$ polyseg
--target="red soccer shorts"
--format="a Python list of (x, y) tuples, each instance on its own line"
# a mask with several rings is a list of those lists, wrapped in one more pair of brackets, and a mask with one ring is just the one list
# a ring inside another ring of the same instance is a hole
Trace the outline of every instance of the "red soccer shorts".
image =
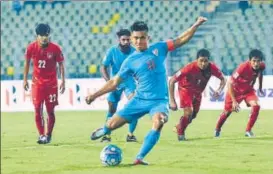
[(193, 109), (196, 113), (197, 112), (199, 111), (202, 98), (201, 94), (199, 93), (195, 93), (189, 90), (185, 89), (179, 89), (180, 104), (180, 108), (194, 107), (193, 108)]
[[(236, 101), (240, 104), (243, 100), (246, 102), (247, 106), (249, 106), (249, 101), (258, 101), (258, 98), (254, 90), (250, 91), (249, 93), (245, 94), (242, 95), (238, 94), (235, 93), (235, 97)], [(231, 112), (232, 110), (232, 101), (231, 97), (229, 93), (227, 93), (225, 100), (225, 110)]]
[(52, 86), (40, 85), (32, 85), (32, 97), (34, 106), (39, 106), (45, 102), (46, 106), (53, 105), (53, 106), (58, 105), (58, 86), (56, 85)]

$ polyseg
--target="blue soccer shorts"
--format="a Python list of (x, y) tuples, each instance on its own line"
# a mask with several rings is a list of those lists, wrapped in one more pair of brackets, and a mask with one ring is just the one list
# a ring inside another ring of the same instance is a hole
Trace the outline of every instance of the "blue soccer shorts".
[(117, 114), (119, 116), (123, 118), (129, 122), (129, 123), (140, 118), (146, 114), (150, 113), (150, 116), (152, 116), (156, 113), (164, 113), (167, 117), (169, 112), (168, 100), (145, 100), (133, 97), (124, 107), (124, 108), (118, 111)]

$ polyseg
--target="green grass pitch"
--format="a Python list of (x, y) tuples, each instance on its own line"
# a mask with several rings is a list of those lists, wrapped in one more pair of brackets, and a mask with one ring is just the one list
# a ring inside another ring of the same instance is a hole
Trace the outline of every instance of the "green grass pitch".
[(105, 112), (100, 111), (56, 112), (56, 122), (53, 136), (52, 143), (47, 145), (36, 145), (37, 133), (34, 120), (34, 114), (30, 112), (6, 113), (1, 113), (1, 173), (6, 174), (112, 174), (218, 174), (273, 174), (273, 110), (262, 110), (253, 130), (256, 135), (256, 138), (248, 138), (244, 137), (244, 130), (247, 123), (249, 111), (243, 111), (233, 114), (224, 125), (221, 138), (213, 138), (215, 125), (220, 111), (200, 111), (199, 115), (187, 129), (186, 134), (188, 141), (184, 142), (178, 142), (176, 135), (172, 130), (182, 111), (174, 112), (170, 113), (169, 121), (163, 129), (159, 142), (147, 157), (144, 159), (151, 164), (148, 166), (130, 166), (134, 159), (146, 134), (150, 129), (152, 123), (149, 116), (145, 116), (140, 120), (135, 133), (140, 143), (126, 143), (127, 125), (117, 130), (112, 133), (112, 143), (117, 145), (123, 149), (123, 161), (118, 167), (106, 167), (102, 166), (99, 157), (100, 151), (106, 145), (96, 141), (91, 141), (89, 138), (91, 132), (102, 125), (105, 119)]

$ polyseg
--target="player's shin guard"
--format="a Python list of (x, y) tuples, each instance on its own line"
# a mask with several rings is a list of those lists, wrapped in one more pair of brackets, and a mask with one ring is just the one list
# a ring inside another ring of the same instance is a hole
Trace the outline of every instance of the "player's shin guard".
[(150, 151), (154, 146), (157, 142), (160, 136), (160, 132), (155, 130), (151, 130), (147, 135), (145, 138), (145, 139), (139, 153), (138, 152), (137, 159), (138, 159), (142, 160)]
[(37, 130), (38, 128), (39, 135), (44, 135), (44, 125), (43, 110), (42, 105), (38, 106), (40, 107), (35, 107), (35, 119)]
[(246, 129), (246, 131), (251, 131), (251, 130), (255, 123), (257, 119), (259, 113), (260, 107), (259, 105), (255, 105), (257, 106), (253, 106), (251, 110), (250, 116)]
[(47, 122), (47, 131), (46, 135), (51, 136), (52, 134), (53, 129), (55, 124), (55, 118), (54, 107), (56, 106), (47, 106), (47, 115), (48, 113)]
[(129, 125), (129, 133), (133, 134), (134, 130), (135, 131), (137, 124), (138, 121), (137, 120), (133, 120)]
[(221, 128), (230, 114), (227, 114), (224, 110), (224, 113), (223, 111), (219, 117), (216, 127), (216, 131), (221, 131)]

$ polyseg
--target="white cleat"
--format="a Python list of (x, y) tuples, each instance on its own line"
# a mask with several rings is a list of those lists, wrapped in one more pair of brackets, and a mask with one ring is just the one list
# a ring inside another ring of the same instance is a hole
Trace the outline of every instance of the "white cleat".
[(249, 138), (254, 137), (255, 137), (255, 136), (252, 131), (247, 131), (245, 134), (246, 137), (251, 137)]

